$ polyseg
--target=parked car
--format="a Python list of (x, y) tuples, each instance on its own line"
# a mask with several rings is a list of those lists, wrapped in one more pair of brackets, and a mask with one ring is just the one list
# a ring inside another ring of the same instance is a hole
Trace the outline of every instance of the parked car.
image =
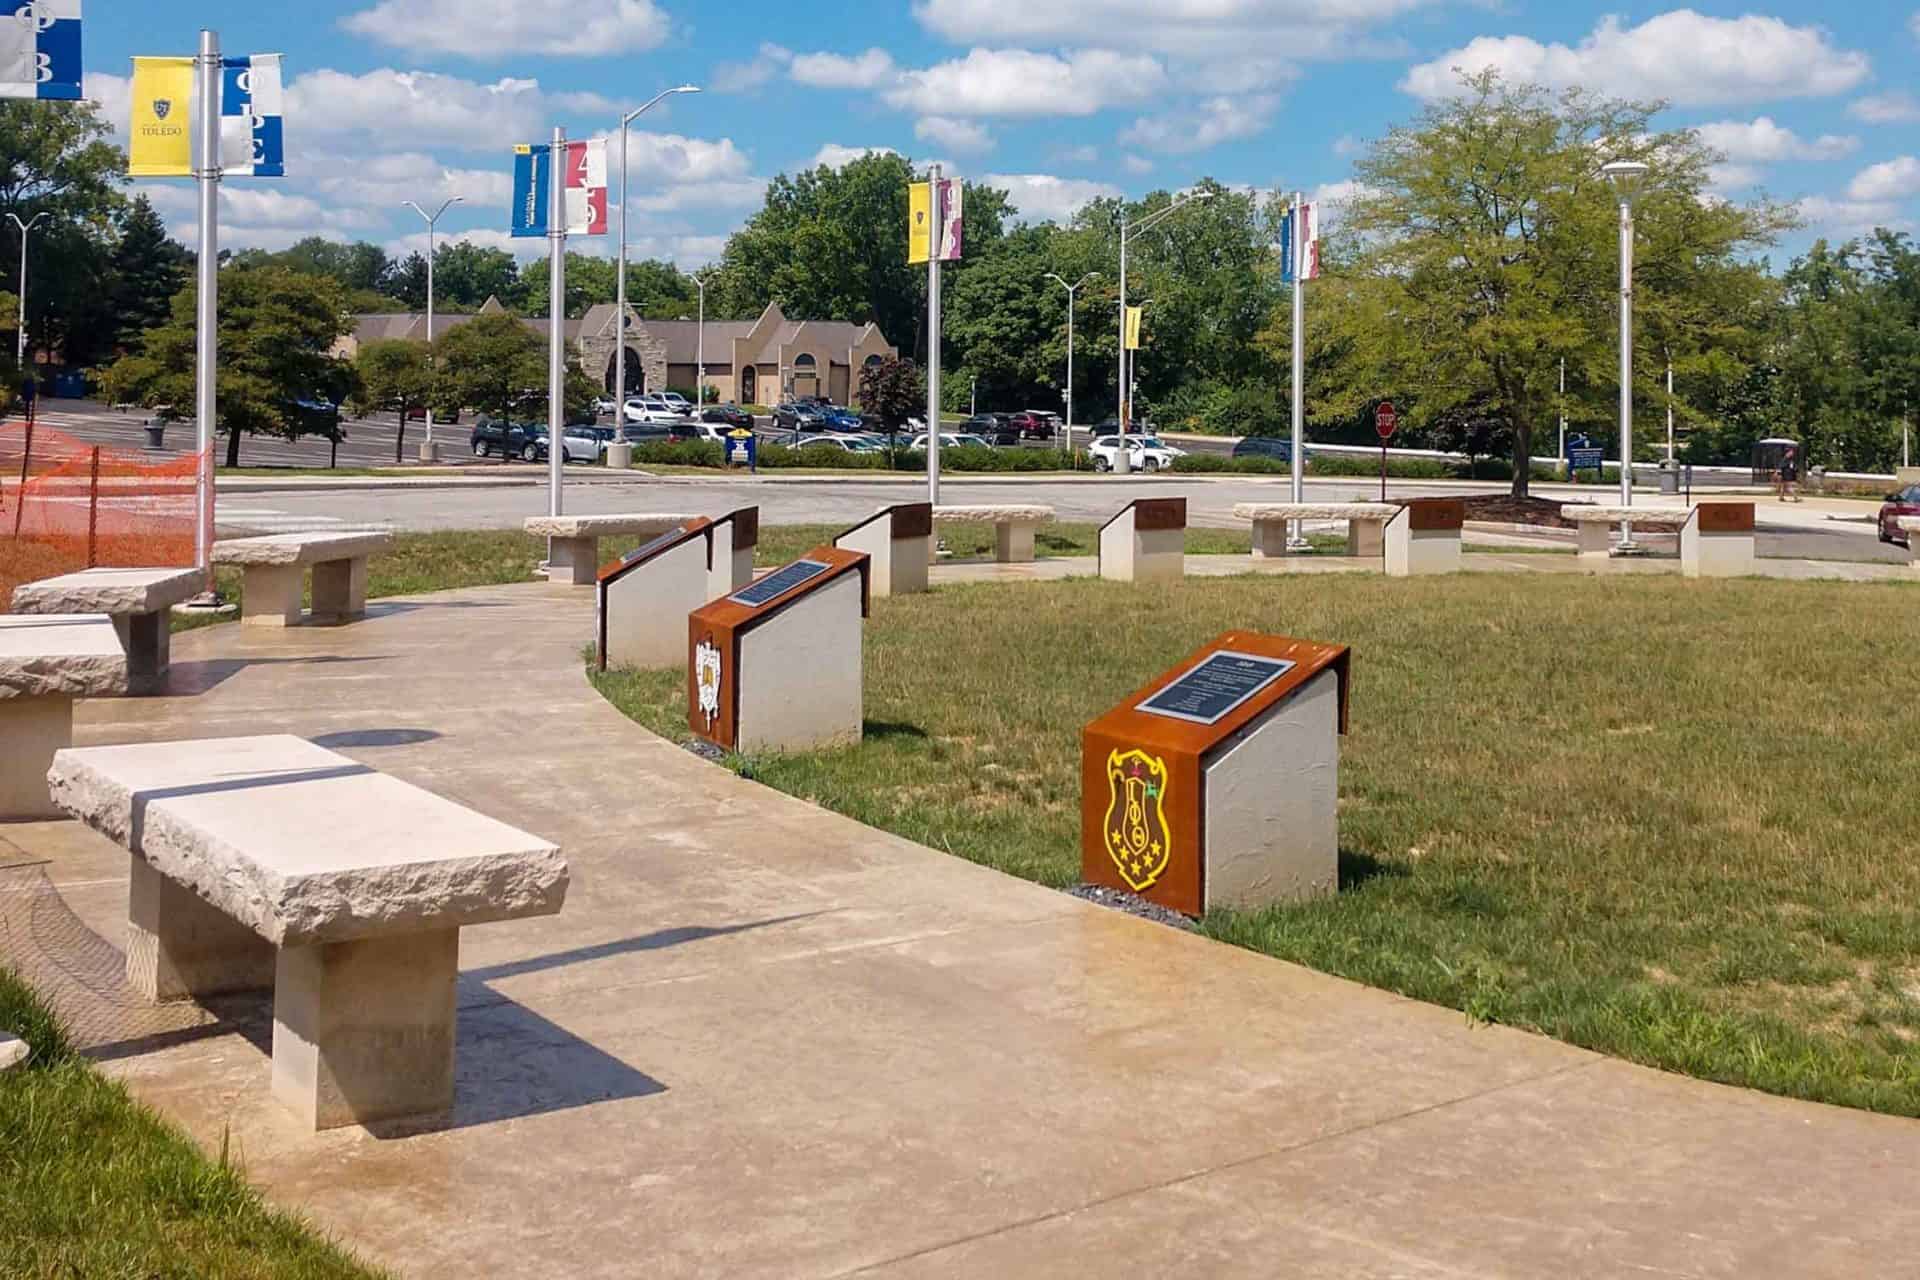
[(620, 439), (624, 442), (637, 445), (663, 442), (674, 438), (676, 429), (691, 425), (683, 422), (638, 422), (630, 421), (619, 428)]
[[(1276, 437), (1250, 436), (1237, 441), (1230, 455), (1235, 458), (1269, 458), (1282, 462), (1290, 463), (1292, 459), (1292, 440)], [(1303, 449), (1303, 457), (1311, 457), (1311, 451)]]
[(728, 427), (752, 430), (755, 424), (753, 416), (732, 402), (723, 404), (709, 405), (701, 410), (698, 416), (703, 423), (718, 424)]
[(1020, 434), (1011, 419), (1011, 415), (978, 414), (959, 424), (962, 432), (978, 436), (993, 446), (1010, 446), (1019, 444)]
[(810, 449), (820, 447), (838, 448), (850, 453), (867, 453), (879, 451), (882, 446), (870, 439), (862, 436), (839, 433), (823, 433), (808, 437), (804, 442), (804, 447)]
[(819, 432), (829, 430), (825, 413), (818, 404), (805, 401), (789, 401), (776, 406), (773, 414), (774, 426), (798, 432)]
[(664, 424), (684, 420), (687, 415), (676, 408), (664, 395), (647, 395), (628, 399), (624, 407), (624, 415), (627, 423), (659, 423)]
[[(1171, 467), (1175, 459), (1185, 455), (1185, 451), (1165, 444), (1154, 436), (1138, 436), (1129, 434), (1128, 439), (1129, 468), (1134, 470), (1153, 472)], [(1096, 471), (1105, 472), (1112, 470), (1118, 457), (1119, 440), (1115, 434), (1096, 437), (1088, 449)]]
[(618, 407), (612, 398), (603, 396), (595, 399), (593, 406), (595, 414), (599, 416), (611, 415), (615, 413)]
[[(691, 416), (694, 410), (694, 405), (690, 400), (680, 393), (675, 391), (667, 391), (659, 394), (657, 398), (682, 415)], [(656, 397), (646, 397), (652, 399)]]
[(1889, 494), (1879, 512), (1877, 523), (1881, 542), (1910, 546), (1910, 535), (1900, 529), (1897, 522), (1901, 517), (1920, 518), (1920, 483)]
[(496, 456), (517, 457), (529, 462), (537, 461), (544, 447), (541, 437), (545, 430), (544, 425), (512, 422), (482, 414), (477, 420), (470, 434), (470, 449), (476, 457)]
[(1026, 410), (1011, 415), (1011, 422), (1021, 438), (1053, 439), (1060, 429), (1060, 418), (1056, 415), (1045, 411)]
[[(434, 414), (436, 425), (457, 424), (461, 419), (461, 412), (457, 410), (447, 411), (443, 409), (436, 409)], [(425, 406), (416, 405), (409, 408), (407, 415), (408, 421), (425, 421), (428, 412)]]
[[(976, 434), (956, 432), (941, 432), (939, 438), (942, 449), (970, 447), (989, 448), (993, 447), (985, 438)], [(909, 447), (913, 450), (924, 451), (927, 447), (928, 437), (924, 432), (914, 437)]]

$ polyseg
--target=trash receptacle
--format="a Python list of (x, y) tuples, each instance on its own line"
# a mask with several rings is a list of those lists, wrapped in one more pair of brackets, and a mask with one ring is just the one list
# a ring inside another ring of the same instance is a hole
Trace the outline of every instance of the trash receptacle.
[(148, 420), (143, 426), (146, 437), (146, 447), (150, 450), (164, 450), (164, 436), (166, 423)]
[(1664, 459), (1659, 462), (1658, 473), (1659, 492), (1664, 495), (1678, 493), (1680, 488), (1680, 476), (1677, 461), (1670, 459)]

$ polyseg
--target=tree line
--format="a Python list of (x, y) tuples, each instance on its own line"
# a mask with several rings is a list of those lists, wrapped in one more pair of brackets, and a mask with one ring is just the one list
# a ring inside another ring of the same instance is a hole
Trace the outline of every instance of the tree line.
[[(1780, 268), (1770, 256), (1796, 224), (1793, 208), (1763, 199), (1736, 204), (1713, 194), (1709, 169), (1719, 158), (1693, 131), (1657, 128), (1662, 105), (1516, 85), (1486, 73), (1374, 142), (1357, 163), (1348, 195), (1326, 209), (1325, 276), (1307, 287), (1307, 416), (1312, 439), (1371, 439), (1371, 408), (1388, 397), (1400, 408), (1407, 442), (1515, 456), (1553, 452), (1558, 419), (1611, 445), (1617, 397), (1617, 197), (1598, 172), (1608, 159), (1642, 158), (1651, 172), (1636, 200), (1636, 402), (1640, 458), (1661, 455), (1671, 408), (1684, 460), (1739, 461), (1762, 436), (1799, 438), (1809, 464), (1884, 471), (1900, 459), (1903, 418), (1920, 404), (1920, 255), (1908, 235), (1886, 229), (1840, 244), (1821, 241)], [(1135, 402), (1158, 427), (1246, 434), (1283, 433), (1289, 418), (1290, 295), (1276, 256), (1282, 198), (1201, 179), (1211, 193), (1130, 242), (1128, 301), (1147, 307)], [(1114, 412), (1118, 338), (1118, 229), (1164, 208), (1174, 193), (1094, 201), (1060, 221), (1023, 220), (1005, 191), (967, 184), (966, 260), (946, 268), (941, 360), (947, 409), (1062, 408), (1067, 364), (1066, 291), (1046, 277), (1091, 278), (1075, 314), (1075, 416), (1089, 422)], [(123, 159), (85, 106), (0, 103), (0, 210), (57, 209), (58, 241), (35, 247), (32, 332), (76, 364), (106, 365), (175, 315), (192, 255), (167, 240), (152, 209), (120, 192)], [(879, 153), (778, 178), (706, 275), (709, 319), (754, 318), (773, 300), (794, 317), (872, 322), (918, 363), (926, 359), (926, 270), (906, 264), (908, 157)], [(425, 258), (314, 238), (279, 252), (240, 251), (225, 266), (283, 282), (324, 282), (344, 312), (425, 309)], [(522, 316), (545, 314), (546, 266), (458, 241), (435, 254), (436, 299), (447, 313), (476, 309), (491, 296)], [(632, 262), (628, 294), (644, 316), (692, 316), (694, 283), (670, 263)], [(612, 261), (571, 255), (567, 314), (614, 297)], [(0, 254), (0, 291), (10, 286), (13, 255)]]

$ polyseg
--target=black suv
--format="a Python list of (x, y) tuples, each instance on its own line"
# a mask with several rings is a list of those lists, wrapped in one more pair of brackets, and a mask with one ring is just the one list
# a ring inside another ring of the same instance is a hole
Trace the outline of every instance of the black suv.
[(996, 447), (1017, 446), (1020, 441), (1020, 431), (1013, 423), (1011, 415), (986, 413), (973, 416), (961, 424), (956, 430), (961, 433), (978, 435)]
[(1237, 442), (1232, 451), (1233, 458), (1260, 457), (1290, 463), (1292, 459), (1292, 440), (1277, 437), (1249, 436)]
[(482, 415), (477, 420), (470, 434), (470, 446), (474, 455), (482, 458), (498, 454), (508, 457), (518, 457), (529, 462), (537, 461), (541, 453), (540, 441), (543, 428), (530, 423), (515, 423)]

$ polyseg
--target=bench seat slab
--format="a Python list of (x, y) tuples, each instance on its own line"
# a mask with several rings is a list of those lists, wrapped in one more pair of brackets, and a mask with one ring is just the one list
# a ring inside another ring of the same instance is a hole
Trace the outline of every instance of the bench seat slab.
[(280, 949), (274, 979), (275, 1001), (272, 1059), (272, 1092), (314, 1131), (397, 1120), (436, 1120), (449, 1115), (453, 1101), (458, 929)]

